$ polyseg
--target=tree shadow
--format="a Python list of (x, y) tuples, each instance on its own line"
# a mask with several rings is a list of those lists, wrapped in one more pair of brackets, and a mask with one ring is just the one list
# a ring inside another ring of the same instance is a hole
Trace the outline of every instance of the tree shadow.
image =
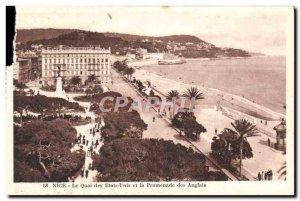
[(175, 139), (180, 140), (185, 140), (185, 138), (184, 137), (179, 135), (180, 134), (175, 134), (173, 135)]
[(275, 143), (271, 142), (270, 141), (270, 146), (268, 145), (268, 141), (266, 140), (261, 140), (258, 142), (262, 145), (267, 146), (271, 148), (274, 148)]

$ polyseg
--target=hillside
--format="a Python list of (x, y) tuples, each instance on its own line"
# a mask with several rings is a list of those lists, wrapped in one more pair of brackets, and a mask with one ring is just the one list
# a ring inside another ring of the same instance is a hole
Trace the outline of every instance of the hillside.
[[(61, 45), (78, 47), (91, 46), (100, 46), (104, 48), (108, 48), (110, 47), (113, 54), (125, 55), (127, 52), (136, 54), (139, 47), (145, 49), (149, 52), (168, 52), (188, 58), (203, 58), (226, 57), (247, 57), (251, 56), (247, 51), (231, 48), (220, 48), (210, 43), (208, 43), (194, 36), (188, 35), (174, 35), (158, 37), (133, 35), (129, 34), (113, 33), (103, 33), (78, 30), (61, 30), (62, 34), (59, 35), (53, 38), (47, 38), (48, 37), (52, 37), (60, 33), (55, 29), (49, 29), (49, 33), (46, 34), (46, 30), (43, 31), (34, 29), (31, 33), (29, 29), (26, 34), (31, 35), (26, 37), (21, 35), (19, 41), (36, 37), (42, 38), (42, 32), (45, 34), (45, 38), (41, 39), (28, 41), (27, 42), (17, 46), (17, 50), (28, 49), (26, 50), (32, 49), (32, 45), (54, 46)], [(41, 35), (38, 35), (39, 32)]]
[(69, 33), (77, 30), (75, 29), (17, 29), (16, 42), (18, 42), (25, 43), (29, 41), (33, 41), (43, 39), (49, 39), (57, 37), (60, 35)]
[(192, 42), (196, 43), (203, 42), (205, 42), (194, 36), (188, 35), (174, 35), (157, 37), (149, 36), (144, 36), (128, 34), (118, 33), (107, 32), (103, 35), (110, 37), (118, 37), (124, 39), (122, 40), (133, 41), (146, 39), (151, 40), (160, 40), (164, 42), (172, 41), (180, 43)]

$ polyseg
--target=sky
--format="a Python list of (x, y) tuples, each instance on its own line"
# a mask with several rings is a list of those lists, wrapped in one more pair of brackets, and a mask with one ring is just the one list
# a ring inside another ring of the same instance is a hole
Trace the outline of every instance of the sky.
[(219, 47), (228, 47), (239, 48), (253, 52), (258, 52), (270, 55), (284, 55), (286, 50), (286, 37), (288, 29), (286, 21), (287, 11), (291, 11), (286, 8), (280, 7), (165, 7), (112, 7), (84, 6), (34, 7), (17, 7), (17, 13), (16, 24), (17, 28), (64, 28), (78, 29), (101, 32), (113, 32), (154, 36), (163, 36), (177, 34), (187, 34), (196, 36)]

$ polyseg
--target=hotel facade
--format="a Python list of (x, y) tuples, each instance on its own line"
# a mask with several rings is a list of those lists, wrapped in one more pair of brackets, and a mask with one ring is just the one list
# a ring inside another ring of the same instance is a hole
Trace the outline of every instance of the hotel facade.
[(58, 75), (59, 68), (60, 70), (60, 75), (66, 84), (70, 81), (72, 77), (77, 76), (81, 78), (83, 84), (87, 80), (90, 75), (95, 75), (97, 80), (101, 82), (101, 84), (106, 84), (111, 83), (111, 67), (112, 63), (111, 58), (111, 50), (98, 47), (66, 47), (60, 46), (57, 48), (48, 48), (42, 50), (42, 85), (55, 85), (55, 79)]

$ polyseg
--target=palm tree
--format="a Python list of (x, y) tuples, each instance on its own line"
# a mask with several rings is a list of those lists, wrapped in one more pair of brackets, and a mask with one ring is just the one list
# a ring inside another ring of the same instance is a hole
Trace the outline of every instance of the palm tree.
[(171, 117), (172, 118), (174, 117), (176, 100), (179, 98), (179, 94), (178, 91), (174, 90), (172, 90), (168, 92), (166, 97), (167, 101), (171, 101), (172, 102), (172, 106), (173, 112), (171, 113), (173, 113)]
[(236, 135), (240, 143), (240, 177), (242, 177), (242, 169), (241, 171), (242, 166), (243, 150), (243, 146), (244, 138), (251, 136), (252, 136), (258, 132), (256, 126), (244, 119), (238, 119), (240, 120), (235, 120), (233, 124), (232, 122), (231, 124), (234, 129), (235, 130), (229, 129), (227, 129), (231, 132)]
[(194, 110), (194, 101), (202, 99), (204, 99), (204, 95), (203, 94), (198, 88), (194, 87), (192, 87), (188, 88), (184, 93), (183, 96), (189, 99), (191, 103), (190, 112), (193, 108)]
[(287, 171), (286, 166), (286, 162), (284, 162), (283, 166), (276, 172), (280, 173), (279, 178), (280, 179), (282, 177), (284, 177), (284, 180), (286, 180)]

